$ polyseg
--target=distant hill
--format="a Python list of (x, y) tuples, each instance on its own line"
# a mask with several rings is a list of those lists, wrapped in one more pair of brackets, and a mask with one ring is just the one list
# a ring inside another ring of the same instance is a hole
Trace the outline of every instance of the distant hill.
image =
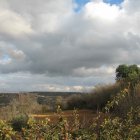
[(83, 94), (79, 92), (42, 92), (34, 91), (33, 92), (29, 92), (25, 93), (27, 92), (22, 93), (24, 92), (18, 93), (0, 93), (0, 106), (4, 106), (9, 105), (10, 102), (14, 99), (18, 99), (21, 94), (31, 94), (35, 96), (36, 96), (37, 100), (38, 103), (41, 104), (46, 104), (48, 103), (48, 99), (52, 102), (54, 102), (54, 99), (55, 101), (57, 97), (60, 96), (64, 98), (74, 94)]
[(38, 95), (45, 96), (69, 96), (73, 94), (84, 94), (81, 92), (28, 92), (30, 93), (34, 93)]

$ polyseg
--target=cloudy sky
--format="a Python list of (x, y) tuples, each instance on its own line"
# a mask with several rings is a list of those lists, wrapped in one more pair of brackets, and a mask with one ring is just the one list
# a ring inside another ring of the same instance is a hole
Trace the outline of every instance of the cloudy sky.
[(96, 85), (106, 83), (110, 83), (114, 82), (115, 72), (115, 68), (120, 64), (138, 64), (139, 66), (140, 60), (140, 0), (64, 0), (0, 0), (0, 91), (45, 91), (71, 91), (88, 90)]

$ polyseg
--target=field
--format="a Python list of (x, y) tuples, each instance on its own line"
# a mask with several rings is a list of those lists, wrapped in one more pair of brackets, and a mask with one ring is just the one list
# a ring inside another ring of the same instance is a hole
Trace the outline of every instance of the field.
[[(62, 111), (62, 112), (58, 114), (59, 113), (53, 113), (53, 112), (45, 114), (33, 114), (29, 116), (32, 117), (36, 119), (37, 120), (45, 120), (46, 118), (49, 119), (49, 122), (55, 124), (57, 123), (61, 115), (64, 118), (66, 118), (69, 124), (73, 122), (74, 120), (73, 121), (74, 114), (74, 110), (69, 110), (65, 111)], [(79, 121), (81, 126), (86, 127), (90, 126), (93, 121), (97, 116), (97, 113), (95, 111), (89, 110), (76, 110), (77, 112)]]

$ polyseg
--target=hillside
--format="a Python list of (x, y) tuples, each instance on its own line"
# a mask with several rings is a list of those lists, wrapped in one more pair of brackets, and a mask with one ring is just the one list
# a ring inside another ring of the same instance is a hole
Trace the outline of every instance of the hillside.
[(0, 93), (0, 106), (5, 106), (9, 105), (9, 104), (13, 99), (17, 99), (17, 100), (21, 97), (19, 96), (26, 95), (31, 95), (35, 97), (36, 97), (38, 103), (41, 104), (48, 104), (48, 102), (52, 102), (53, 103), (56, 99), (56, 98), (61, 96), (61, 97), (65, 98), (72, 95), (77, 94), (75, 95), (83, 94), (79, 92), (29, 92), (27, 93)]

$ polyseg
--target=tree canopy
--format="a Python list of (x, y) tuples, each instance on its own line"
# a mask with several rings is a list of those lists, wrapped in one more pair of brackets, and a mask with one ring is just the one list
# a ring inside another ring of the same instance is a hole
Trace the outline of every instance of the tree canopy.
[(140, 80), (140, 68), (136, 65), (128, 65), (122, 64), (124, 65), (119, 65), (116, 69), (116, 81), (122, 81), (126, 83), (129, 83), (133, 86), (137, 84)]

